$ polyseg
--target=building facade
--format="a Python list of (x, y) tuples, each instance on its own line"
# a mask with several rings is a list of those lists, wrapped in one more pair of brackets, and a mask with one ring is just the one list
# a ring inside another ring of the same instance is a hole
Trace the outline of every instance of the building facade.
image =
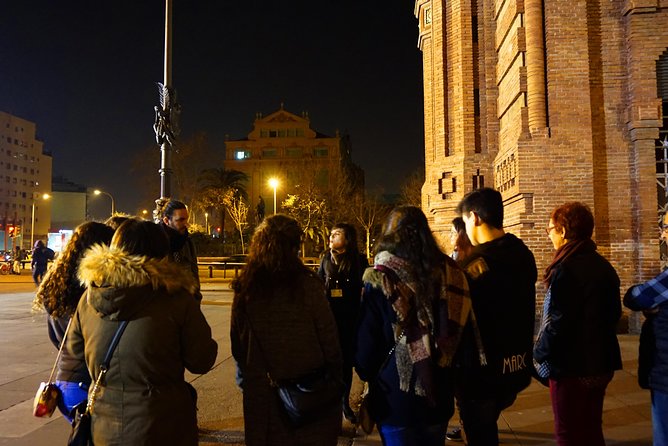
[[(242, 171), (248, 175), (249, 181), (247, 189), (251, 210), (256, 210), (260, 196), (264, 199), (266, 216), (274, 213), (274, 191), (276, 199), (276, 208), (280, 213), (280, 204), (288, 194), (299, 194), (300, 188), (315, 187), (324, 193), (334, 190), (342, 184), (348, 184), (354, 187), (363, 187), (363, 172), (352, 162), (350, 137), (337, 135), (333, 137), (322, 134), (311, 128), (308, 114), (296, 115), (285, 110), (282, 105), (280, 109), (266, 116), (258, 113), (253, 124), (253, 129), (246, 138), (225, 141), (226, 154), (224, 164), (225, 169)], [(269, 183), (270, 178), (277, 180), (275, 189)]]
[(416, 0), (415, 13), (419, 21), (419, 47), (423, 55), (426, 180), (422, 190), (423, 206), (437, 234), (446, 235), (456, 206), (465, 193), (484, 185), (498, 189), (504, 197), (506, 230), (519, 235), (535, 253), (540, 271), (553, 258), (553, 249), (544, 231), (552, 209), (568, 201), (586, 202), (595, 213), (595, 239), (601, 253), (612, 261), (622, 279), (622, 288), (657, 274), (660, 264), (658, 215), (666, 206), (668, 170), (668, 32), (668, 0), (430, 0)]
[(0, 249), (11, 249), (16, 246), (28, 249), (31, 239), (41, 239), (45, 241), (50, 228), (51, 205), (49, 199), (43, 196), (51, 193), (52, 156), (43, 149), (43, 142), (36, 138), (36, 123), (0, 111), (0, 222), (2, 233), (0, 240)]

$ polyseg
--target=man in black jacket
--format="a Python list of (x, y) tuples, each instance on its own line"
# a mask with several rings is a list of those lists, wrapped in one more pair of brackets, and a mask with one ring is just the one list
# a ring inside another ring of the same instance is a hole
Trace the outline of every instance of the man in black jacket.
[(468, 276), (473, 306), (487, 363), (483, 364), (479, 357), (473, 326), (467, 326), (456, 364), (456, 394), (463, 424), (469, 446), (498, 445), (497, 420), (502, 410), (512, 405), (518, 393), (529, 385), (531, 377), (533, 337), (535, 314), (535, 287), (537, 273), (534, 256), (522, 241), (512, 234), (505, 233), (503, 229), (503, 205), (501, 193), (488, 187), (468, 193), (459, 204), (457, 210), (465, 222), (467, 234), (474, 246), (472, 253), (462, 265)]

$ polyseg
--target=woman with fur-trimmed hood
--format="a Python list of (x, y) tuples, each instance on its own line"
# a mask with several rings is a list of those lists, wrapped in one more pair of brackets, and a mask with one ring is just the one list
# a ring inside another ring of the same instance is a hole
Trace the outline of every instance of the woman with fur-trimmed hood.
[(100, 374), (100, 366), (121, 320), (129, 321), (111, 360), (109, 369), (94, 402), (92, 413), (92, 439), (95, 444), (114, 445), (198, 445), (195, 395), (184, 379), (185, 368), (194, 373), (207, 373), (213, 365), (217, 354), (217, 345), (211, 336), (211, 330), (193, 295), (195, 285), (189, 274), (167, 259), (169, 244), (165, 232), (155, 223), (130, 219), (121, 225), (114, 234), (110, 247), (96, 246), (89, 250), (79, 267), (79, 277), (87, 289), (74, 314), (60, 366), (61, 371), (77, 367), (83, 359), (93, 380)]

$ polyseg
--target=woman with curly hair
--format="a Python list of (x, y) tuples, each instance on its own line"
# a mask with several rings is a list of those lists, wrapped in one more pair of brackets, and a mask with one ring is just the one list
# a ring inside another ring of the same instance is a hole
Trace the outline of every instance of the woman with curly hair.
[(301, 377), (310, 372), (324, 367), (333, 378), (341, 380), (342, 371), (342, 356), (337, 335), (337, 328), (327, 300), (323, 297), (325, 292), (323, 284), (316, 274), (305, 267), (298, 256), (302, 231), (295, 219), (279, 214), (264, 219), (257, 229), (252, 239), (247, 263), (232, 285), (234, 292), (231, 322), (231, 349), (237, 365), (238, 382), (243, 392), (243, 404), (246, 444), (250, 446), (283, 445), (304, 445), (335, 446), (341, 426), (341, 411), (339, 402), (325, 408), (317, 419), (301, 427), (293, 427), (286, 418), (277, 393), (266, 375), (271, 371), (271, 378), (278, 381)]
[[(48, 313), (47, 320), (48, 335), (52, 343), (58, 348), (63, 340), (70, 320), (76, 309), (80, 299), (86, 289), (77, 277), (80, 262), (87, 249), (94, 245), (99, 244), (109, 245), (114, 233), (112, 228), (104, 224), (96, 222), (87, 222), (78, 226), (53, 266), (46, 274), (38, 289), (33, 302), (33, 309), (40, 311), (44, 309)], [(59, 372), (57, 377), (56, 382), (62, 393), (62, 397), (59, 402), (59, 409), (67, 419), (71, 421), (70, 414), (73, 407), (87, 398), (87, 390), (91, 381), (90, 377), (85, 367), (81, 367), (77, 372), (64, 374)]]
[(50, 340), (58, 349), (71, 316), (75, 311), (79, 301), (85, 289), (76, 276), (80, 261), (85, 251), (95, 244), (102, 244), (109, 245), (114, 232), (112, 228), (102, 223), (94, 222), (85, 222), (77, 227), (63, 250), (58, 257), (53, 266), (46, 274), (37, 291), (33, 304), (33, 308), (38, 310), (45, 309), (49, 315), (48, 322), (48, 332)]

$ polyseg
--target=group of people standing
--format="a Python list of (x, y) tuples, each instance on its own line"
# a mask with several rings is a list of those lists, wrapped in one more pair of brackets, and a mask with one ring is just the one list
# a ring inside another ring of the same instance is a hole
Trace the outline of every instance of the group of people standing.
[[(62, 349), (57, 368), (56, 382), (62, 394), (58, 407), (67, 419), (72, 419), (77, 406), (88, 402), (93, 405), (91, 430), (93, 443), (101, 445), (154, 444), (197, 445), (196, 391), (184, 380), (184, 372), (205, 373), (211, 369), (217, 355), (217, 345), (199, 305), (199, 286), (194, 251), (187, 235), (187, 209), (183, 203), (172, 200), (164, 203), (160, 224), (129, 217), (114, 217), (106, 223), (87, 222), (78, 227), (38, 289), (34, 304), (48, 312), (48, 329), (50, 340)], [(101, 365), (114, 336), (121, 336), (107, 369)]]
[[(620, 281), (612, 265), (597, 252), (592, 236), (595, 223), (590, 209), (582, 203), (568, 203), (553, 210), (546, 231), (556, 255), (541, 277), (546, 291), (538, 333), (534, 336), (538, 273), (533, 254), (521, 240), (503, 229), (504, 208), (500, 192), (485, 187), (467, 194), (458, 205), (451, 238), (455, 249), (450, 258), (439, 248), (423, 212), (415, 206), (400, 206), (391, 211), (383, 226), (372, 268), (358, 250), (354, 226), (335, 224), (317, 274), (304, 266), (299, 257), (302, 230), (296, 220), (280, 214), (262, 219), (251, 240), (247, 262), (232, 284), (234, 295), (230, 326), (231, 348), (237, 367), (237, 382), (242, 392), (246, 445), (336, 445), (343, 416), (356, 424), (358, 415), (349, 404), (353, 370), (369, 385), (368, 408), (385, 446), (442, 446), (456, 405), (468, 446), (498, 445), (497, 421), (502, 410), (512, 405), (534, 376), (550, 387), (557, 445), (603, 445), (602, 410), (606, 387), (622, 364), (615, 330), (621, 316)], [(218, 348), (199, 306), (201, 298), (194, 248), (187, 232), (188, 209), (181, 202), (166, 202), (160, 224), (129, 218), (106, 225), (92, 222), (80, 226), (39, 287), (35, 303), (49, 312), (48, 333), (55, 346), (65, 342), (57, 376), (64, 397), (59, 409), (70, 418), (75, 405), (90, 396), (110, 341), (122, 321), (129, 322), (112, 360), (93, 414), (93, 439), (96, 444), (197, 444), (196, 393), (184, 380), (184, 370), (205, 374), (214, 364)], [(663, 273), (654, 280), (629, 290), (624, 301), (631, 308), (649, 311), (644, 336), (656, 341), (646, 357), (647, 386), (651, 387), (656, 445), (665, 440), (666, 404), (665, 295), (668, 277)], [(316, 370), (325, 370), (328, 376), (345, 384), (340, 403), (322, 409), (315, 421), (296, 427), (288, 421), (275, 385)]]

